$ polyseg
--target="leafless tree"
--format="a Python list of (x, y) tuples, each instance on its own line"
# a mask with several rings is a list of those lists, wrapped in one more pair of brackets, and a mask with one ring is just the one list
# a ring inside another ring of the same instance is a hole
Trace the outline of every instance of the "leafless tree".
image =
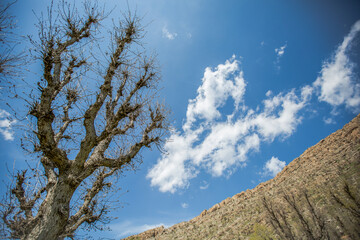
[(330, 239), (329, 233), (325, 223), (325, 219), (318, 209), (315, 209), (313, 204), (310, 200), (307, 192), (303, 190), (302, 195), (303, 199), (296, 198), (294, 194), (283, 193), (283, 199), (287, 207), (275, 208), (273, 203), (269, 202), (266, 198), (263, 198), (263, 204), (269, 216), (271, 226), (275, 229), (278, 235), (283, 239), (306, 239), (313, 240)]
[(287, 214), (284, 209), (280, 208), (276, 208), (274, 207), (274, 203), (264, 197), (262, 200), (264, 202), (262, 202), (267, 214), (267, 216), (272, 227), (281, 238), (284, 239), (294, 240), (295, 238), (294, 233), (288, 221)]
[(360, 235), (359, 227), (360, 221), (360, 199), (358, 193), (350, 188), (347, 182), (345, 182), (342, 189), (335, 193), (332, 191), (327, 196), (322, 208), (316, 205), (307, 192), (303, 191), (298, 195), (291, 193), (283, 193), (282, 198), (283, 202), (279, 205), (264, 197), (262, 203), (264, 208), (270, 225), (281, 239), (307, 239), (311, 240), (332, 239), (359, 239)]
[(351, 188), (348, 182), (344, 182), (342, 191), (336, 193), (333, 191), (330, 193), (332, 201), (334, 205), (335, 209), (339, 209), (343, 214), (337, 214), (334, 216), (335, 220), (334, 222), (337, 223), (338, 228), (341, 232), (341, 234), (346, 236), (351, 239), (360, 239), (360, 198), (359, 191), (356, 191), (356, 188)]
[(20, 52), (14, 50), (18, 44), (19, 38), (14, 32), (16, 25), (15, 17), (9, 14), (9, 9), (17, 2), (15, 1), (7, 4), (1, 4), (0, 7), (0, 78), (2, 85), (6, 78), (16, 75), (20, 71), (17, 69), (24, 60), (24, 55)]
[[(36, 55), (41, 62), (42, 76), (34, 82), (35, 89), (29, 89), (27, 101), (29, 108), (28, 118), (34, 126), (27, 133), (23, 143), (24, 148), (32, 152), (38, 160), (39, 168), (30, 168), (24, 171), (18, 172), (5, 202), (1, 203), (1, 218), (9, 237), (17, 239), (59, 239), (74, 236), (76, 230), (81, 226), (96, 226), (96, 223), (106, 222), (106, 214), (111, 206), (102, 198), (103, 194), (113, 188), (112, 180), (125, 171), (136, 168), (142, 161), (141, 152), (144, 148), (160, 146), (169, 129), (167, 119), (168, 112), (164, 106), (156, 101), (159, 75), (154, 58), (146, 56), (140, 41), (144, 33), (138, 17), (129, 13), (111, 29), (106, 37), (101, 30), (107, 28), (103, 24), (105, 17), (104, 10), (95, 4), (85, 3), (83, 11), (78, 11), (74, 4), (69, 4), (63, 1), (56, 7), (51, 4), (45, 17), (39, 16), (39, 38), (32, 41)], [(111, 39), (111, 44), (108, 50), (104, 50), (104, 41)]]

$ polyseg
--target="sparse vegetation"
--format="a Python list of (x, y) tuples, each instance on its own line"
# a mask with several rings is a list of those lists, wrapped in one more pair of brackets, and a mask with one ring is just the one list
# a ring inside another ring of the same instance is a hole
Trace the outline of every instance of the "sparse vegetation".
[[(263, 206), (266, 211), (269, 224), (281, 239), (307, 239), (311, 240), (332, 239), (337, 239), (350, 237), (352, 239), (360, 239), (360, 196), (358, 191), (351, 189), (348, 183), (344, 183), (343, 188), (336, 193), (326, 194), (326, 202), (314, 201), (314, 198), (310, 199), (309, 195), (306, 191), (302, 191), (301, 194), (296, 195), (293, 193), (283, 193), (282, 197), (284, 201), (280, 203), (276, 203), (264, 197), (263, 200)], [(266, 240), (266, 238), (258, 238)]]
[(258, 224), (258, 223), (254, 225), (253, 232), (249, 237), (249, 240), (275, 240), (277, 239), (274, 235), (273, 231), (268, 227), (266, 225)]

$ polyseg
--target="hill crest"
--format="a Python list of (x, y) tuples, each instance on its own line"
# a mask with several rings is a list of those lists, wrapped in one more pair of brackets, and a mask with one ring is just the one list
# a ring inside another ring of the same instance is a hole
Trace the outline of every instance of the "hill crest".
[(297, 158), (292, 161), (280, 172), (273, 178), (256, 186), (255, 188), (246, 190), (226, 199), (203, 211), (196, 217), (186, 222), (182, 222), (166, 229), (162, 226), (136, 235), (125, 238), (126, 240), (135, 239), (193, 239), (194, 236), (197, 239), (232, 239), (236, 235), (238, 239), (244, 239), (252, 233), (254, 224), (264, 222), (264, 214), (261, 209), (261, 200), (264, 196), (278, 202), (279, 195), (285, 191), (294, 194), (299, 193), (299, 189), (304, 189), (310, 192), (314, 196), (324, 196), (323, 189), (339, 189), (341, 181), (348, 181), (359, 190), (360, 166), (360, 114), (341, 129), (333, 133), (305, 151)]

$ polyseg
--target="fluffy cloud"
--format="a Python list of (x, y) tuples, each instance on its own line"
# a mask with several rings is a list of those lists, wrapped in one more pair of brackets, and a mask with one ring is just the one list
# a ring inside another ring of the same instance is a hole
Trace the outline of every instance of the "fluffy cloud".
[(347, 108), (351, 109), (356, 113), (360, 111), (360, 83), (354, 79), (353, 69), (354, 65), (348, 57), (347, 52), (350, 48), (352, 42), (360, 30), (360, 20), (353, 25), (349, 34), (344, 39), (341, 45), (337, 49), (333, 57), (324, 63), (321, 70), (320, 75), (313, 84), (319, 93), (318, 100), (326, 102), (335, 107), (344, 104)]
[(281, 161), (276, 157), (272, 157), (271, 159), (267, 161), (264, 167), (265, 174), (273, 176), (273, 177), (283, 169), (286, 165), (285, 161)]
[(165, 143), (164, 148), (167, 153), (162, 155), (161, 159), (158, 162), (148, 173), (147, 178), (151, 178), (151, 186), (159, 186), (159, 190), (163, 192), (169, 191), (173, 193), (176, 189), (181, 188), (185, 188), (188, 184), (188, 180), (196, 176), (196, 172), (193, 168), (185, 167), (185, 163), (190, 159), (192, 145), (198, 137), (198, 132), (189, 133), (185, 135), (181, 135), (178, 132), (174, 132), (171, 136), (169, 140)]
[(254, 123), (257, 127), (258, 131), (263, 137), (272, 141), (274, 140), (274, 138), (280, 135), (287, 137), (291, 135), (295, 130), (297, 125), (301, 122), (301, 118), (297, 118), (297, 113), (303, 108), (309, 100), (312, 93), (311, 87), (307, 86), (301, 89), (301, 97), (296, 96), (294, 89), (291, 91), (285, 94), (280, 93), (280, 94), (271, 98), (264, 100), (264, 111), (256, 115), (253, 120)]
[[(261, 106), (251, 109), (245, 105), (244, 98), (246, 84), (240, 67), (240, 63), (235, 56), (213, 69), (209, 67), (205, 69), (204, 76), (195, 98), (189, 101), (185, 120), (181, 132), (176, 131), (172, 133), (169, 140), (164, 147), (166, 152), (149, 171), (147, 176), (151, 181), (151, 186), (158, 187), (160, 191), (173, 193), (179, 189), (186, 188), (189, 184), (190, 180), (198, 175), (203, 169), (215, 177), (231, 174), (235, 168), (246, 165), (247, 156), (251, 152), (258, 151), (263, 141), (271, 142), (278, 138), (286, 138), (293, 134), (302, 119), (299, 113), (309, 102), (314, 92), (320, 101), (326, 102), (334, 106), (343, 105), (355, 111), (360, 111), (360, 84), (353, 80), (353, 65), (346, 54), (352, 41), (360, 30), (360, 20), (354, 24), (351, 30), (335, 53), (334, 58), (324, 64), (320, 75), (312, 85), (274, 95), (271, 89), (267, 92)], [(274, 157), (266, 163), (265, 169), (268, 174), (274, 175), (285, 166), (285, 163)], [(276, 66), (284, 54), (287, 44), (275, 50), (277, 57)], [(229, 102), (233, 102), (233, 112), (227, 115), (222, 114), (222, 110)], [(330, 124), (331, 120), (327, 119), (325, 123)]]
[(177, 33), (174, 32), (174, 33), (169, 32), (169, 31), (165, 25), (162, 30), (162, 34), (164, 38), (166, 38), (170, 40), (174, 40), (177, 36)]
[(203, 119), (208, 122), (220, 117), (221, 115), (218, 108), (223, 106), (228, 98), (231, 97), (234, 101), (234, 107), (236, 108), (242, 100), (245, 90), (245, 82), (243, 78), (243, 72), (239, 70), (239, 60), (238, 62), (234, 56), (229, 60), (228, 60), (223, 64), (218, 65), (214, 72), (210, 67), (205, 69), (204, 76), (202, 80), (202, 84), (197, 91), (198, 94), (196, 98), (189, 101), (186, 116), (187, 121), (183, 127), (186, 132), (196, 119)]
[[(295, 90), (273, 96), (271, 91), (263, 102), (262, 110), (253, 110), (246, 107), (243, 99), (246, 84), (240, 67), (240, 63), (234, 56), (223, 64), (219, 64), (215, 69), (206, 68), (201, 86), (197, 90), (197, 97), (189, 101), (186, 117), (183, 127), (183, 132), (173, 132), (165, 146), (166, 153), (161, 156), (157, 163), (149, 172), (147, 176), (151, 181), (151, 185), (158, 187), (160, 191), (173, 193), (177, 190), (188, 186), (190, 179), (196, 177), (201, 170), (205, 170), (215, 177), (231, 174), (237, 167), (245, 166), (248, 153), (258, 151), (262, 141), (272, 141), (279, 136), (286, 137), (292, 134), (301, 120), (297, 113), (307, 104), (313, 89), (307, 86), (300, 90), (298, 96)], [(221, 114), (221, 108), (225, 106), (229, 99), (233, 100), (232, 113), (227, 115)]]
[(13, 141), (14, 139), (14, 133), (12, 130), (12, 124), (13, 126), (16, 122), (16, 120), (14, 120), (10, 119), (10, 115), (7, 111), (0, 109), (0, 132), (3, 136), (5, 140), (9, 141)]

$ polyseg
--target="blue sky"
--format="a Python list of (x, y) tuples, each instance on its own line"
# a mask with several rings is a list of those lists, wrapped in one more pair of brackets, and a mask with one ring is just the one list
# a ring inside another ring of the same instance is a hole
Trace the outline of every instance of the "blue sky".
[[(136, 172), (128, 172), (118, 182), (123, 191), (118, 197), (123, 206), (110, 213), (119, 218), (110, 224), (112, 231), (98, 235), (113, 238), (123, 237), (162, 224), (167, 226), (193, 218), (206, 209), (226, 198), (245, 190), (271, 178), (286, 165), (308, 148), (344, 125), (360, 112), (360, 82), (359, 78), (360, 48), (360, 2), (347, 0), (289, 1), (246, 0), (220, 1), (210, 0), (168, 1), (164, 0), (136, 1), (128, 0), (130, 9), (136, 9), (146, 27), (147, 34), (144, 40), (146, 49), (157, 52), (162, 75), (160, 96), (172, 110), (171, 119), (174, 130), (165, 146), (166, 155), (156, 150), (143, 152), (144, 162)], [(7, 181), (7, 167), (12, 168), (14, 161), (17, 168), (25, 167), (26, 155), (21, 152), (19, 145), (20, 131), (16, 130), (16, 123), (5, 119), (11, 112), (3, 102), (0, 106), (0, 127), (1, 181)], [(11, 9), (18, 21), (18, 33), (36, 35), (34, 11), (39, 14), (45, 7), (48, 1), (31, 1), (19, 0)], [(120, 11), (126, 9), (126, 1), (106, 1), (106, 8), (111, 9), (116, 6), (109, 19), (121, 16)], [(40, 68), (35, 65), (33, 71)]]

